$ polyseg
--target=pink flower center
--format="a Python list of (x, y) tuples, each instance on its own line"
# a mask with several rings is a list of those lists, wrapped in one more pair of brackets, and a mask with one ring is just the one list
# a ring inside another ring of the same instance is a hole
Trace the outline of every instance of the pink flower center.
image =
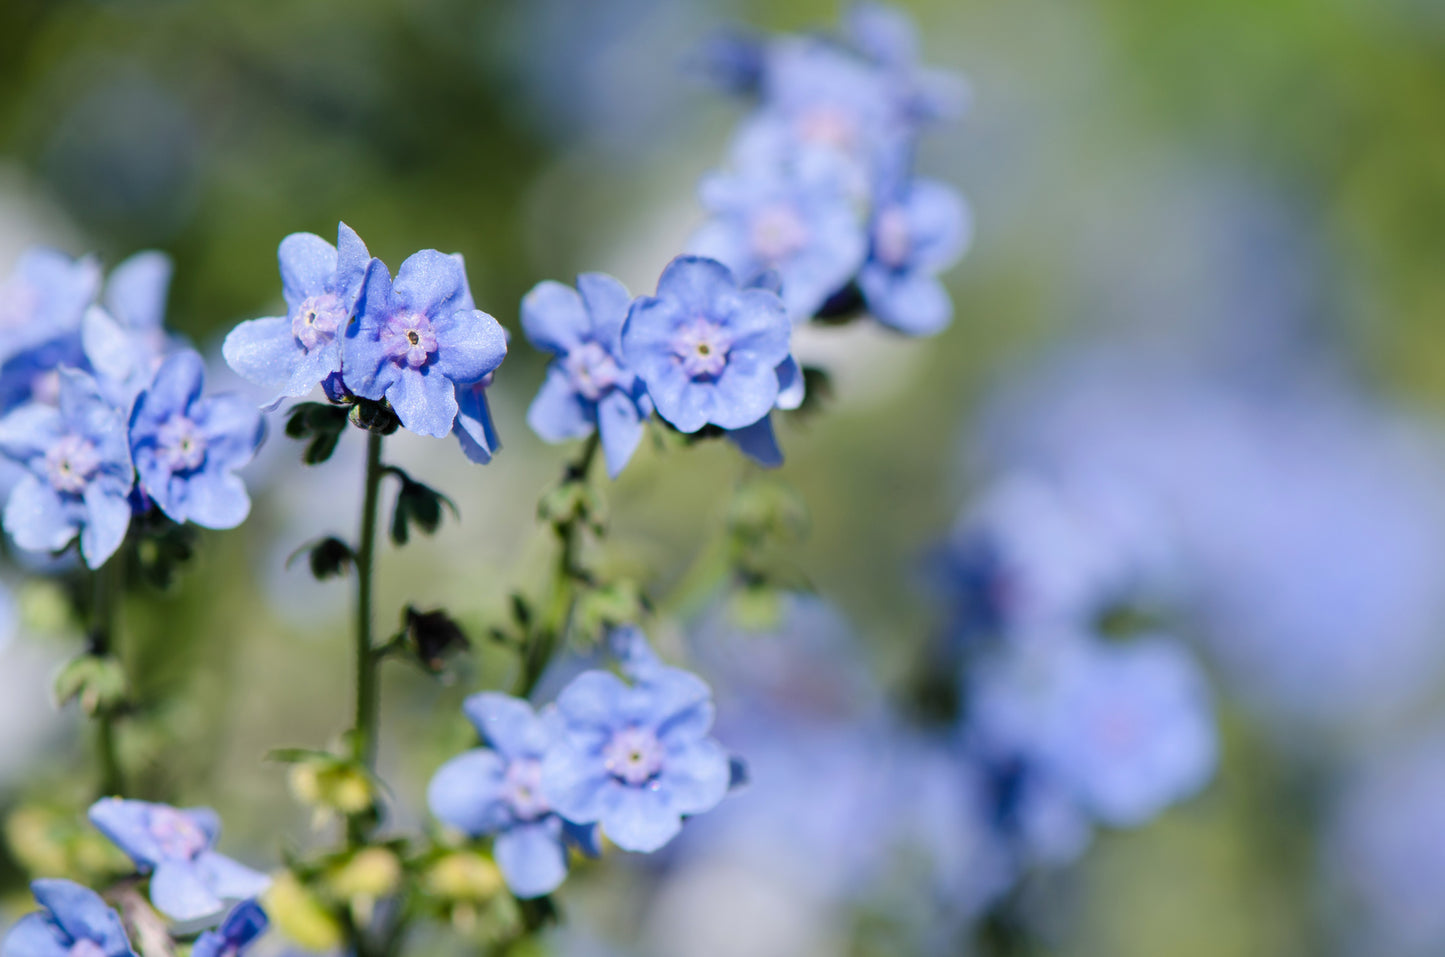
[(309, 297), (300, 304), (292, 321), (293, 335), (308, 353), (332, 341), (348, 317), (335, 294), (326, 293), (321, 295)]
[(697, 318), (677, 329), (673, 338), (672, 347), (685, 372), (694, 378), (719, 376), (726, 366), (728, 353), (732, 345), (731, 337), (720, 326), (705, 319)]
[(60, 492), (77, 495), (83, 493), (89, 482), (98, 471), (101, 464), (100, 456), (94, 445), (85, 438), (74, 435), (66, 435), (46, 452), (45, 459), (46, 474), (53, 488)]
[(404, 363), (413, 369), (418, 369), (425, 365), (436, 351), (438, 343), (429, 319), (423, 315), (414, 313), (387, 318), (382, 328), (380, 338), (386, 354), (393, 359)]
[(577, 392), (589, 401), (594, 402), (617, 383), (621, 373), (617, 364), (601, 345), (594, 342), (586, 342), (569, 353), (563, 361), (563, 366)]
[(631, 786), (640, 786), (648, 782), (661, 770), (665, 748), (650, 729), (633, 726), (618, 731), (603, 749), (606, 770), (614, 777)]
[(752, 218), (750, 239), (754, 254), (761, 260), (770, 264), (775, 264), (787, 259), (806, 247), (808, 240), (807, 228), (797, 211), (791, 204), (780, 203), (763, 207)]

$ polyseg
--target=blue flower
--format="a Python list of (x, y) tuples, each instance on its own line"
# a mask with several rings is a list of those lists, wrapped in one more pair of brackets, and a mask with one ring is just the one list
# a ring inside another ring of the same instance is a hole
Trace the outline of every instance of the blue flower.
[(228, 901), (242, 901), (262, 894), (271, 883), (268, 877), (212, 850), (219, 833), (219, 820), (214, 811), (205, 808), (177, 809), (168, 805), (106, 797), (90, 806), (89, 820), (133, 860), (142, 873), (150, 873), (150, 900), (157, 909), (176, 921), (187, 922), (218, 915)]
[(227, 916), (218, 929), (203, 933), (196, 942), (190, 957), (240, 957), (267, 929), (269, 922), (266, 914), (255, 900), (246, 900), (236, 906)]
[(969, 242), (970, 224), (968, 212), (960, 196), (950, 187), (931, 180), (913, 180), (879, 203), (873, 216), (870, 258), (858, 274), (858, 285), (872, 314), (885, 324), (911, 335), (928, 335), (942, 330), (952, 318), (952, 306), (946, 290), (935, 277), (954, 263)]
[(347, 330), (343, 354), (343, 381), (358, 396), (374, 400), (387, 399), (404, 427), (419, 434), (442, 437), (451, 432), (459, 411), (456, 387), (479, 382), (499, 366), (508, 348), (503, 330), (493, 317), (474, 308), (460, 257), (425, 249), (404, 261), (393, 282), (385, 266), (377, 259), (368, 269), (358, 310), (358, 321)]
[(893, 87), (901, 109), (908, 118), (920, 123), (953, 117), (960, 113), (967, 100), (967, 85), (953, 73), (919, 67), (919, 40), (915, 24), (904, 11), (884, 4), (861, 2), (853, 5), (844, 19), (845, 35), (853, 47), (884, 70)]
[(543, 759), (541, 779), (543, 797), (566, 819), (578, 823), (598, 823), (611, 841), (627, 851), (652, 852), (666, 844), (680, 831), (683, 817), (702, 813), (716, 806), (728, 792), (731, 776), (729, 756), (708, 733), (714, 719), (710, 688), (694, 674), (665, 666), (645, 654), (629, 663), (636, 680), (631, 686), (609, 671), (591, 670), (576, 676), (558, 696), (556, 705), (561, 725), (559, 738)]
[(737, 172), (716, 174), (702, 182), (701, 199), (713, 216), (691, 239), (689, 251), (724, 262), (743, 282), (751, 284), (763, 273), (774, 270), (781, 285), (780, 295), (795, 321), (810, 318), (836, 293), (847, 286), (865, 260), (867, 244), (863, 214), (837, 161), (814, 153), (814, 160), (787, 164), (747, 163)]
[(58, 552), (79, 537), (81, 553), (89, 567), (99, 568), (121, 545), (129, 526), (134, 475), (123, 414), (102, 396), (93, 378), (82, 373), (61, 370), (59, 408), (33, 403), (17, 409), (0, 421), (0, 453), (22, 465), (29, 472), (12, 491), (4, 511), (3, 525), (19, 547), (30, 551)]
[(32, 892), (45, 911), (28, 914), (13, 926), (0, 946), (0, 957), (135, 957), (118, 914), (96, 893), (71, 881), (58, 879), (44, 879), (31, 882)]
[(101, 273), (98, 262), (91, 256), (76, 260), (56, 251), (36, 247), (22, 254), (10, 276), (0, 286), (0, 413), (31, 401), (55, 402), (57, 385), (56, 368), (61, 365), (79, 366), (83, 363), (79, 335), (80, 319), (100, 288)]
[(542, 896), (558, 888), (567, 874), (566, 838), (595, 854), (595, 828), (573, 826), (559, 817), (542, 796), (540, 782), (543, 757), (555, 737), (546, 717), (537, 717), (528, 702), (497, 693), (479, 693), (468, 698), (462, 708), (489, 746), (464, 753), (441, 766), (428, 787), (428, 803), (433, 813), (445, 823), (474, 837), (495, 834), (494, 856), (506, 882), (516, 896), (526, 898)]
[(167, 516), (180, 523), (188, 521), (210, 528), (231, 528), (240, 524), (249, 512), (250, 502), (243, 483), (233, 472), (250, 461), (262, 439), (264, 428), (260, 413), (247, 401), (236, 395), (202, 396), (205, 363), (199, 354), (189, 349), (172, 355), (161, 365), (148, 388), (137, 397), (130, 420), (130, 444), (141, 488)]
[(149, 251), (134, 255), (114, 268), (106, 282), (101, 305), (95, 305), (86, 310), (80, 326), (81, 345), (86, 363), (107, 396), (120, 407), (129, 408), (135, 397), (148, 383), (172, 344), (163, 326), (166, 297), (172, 273), (172, 261), (163, 252)]
[(547, 378), (528, 411), (528, 424), (543, 439), (552, 443), (585, 437), (598, 429), (610, 476), (618, 476), (642, 439), (644, 421), (653, 408), (644, 387), (622, 358), (621, 333), (632, 298), (620, 281), (599, 272), (578, 275), (576, 290), (551, 280), (536, 285), (521, 302), (522, 327), (534, 345), (557, 356), (548, 369)]
[(242, 378), (280, 393), (278, 399), (305, 395), (330, 375), (342, 370), (342, 337), (355, 313), (370, 257), (364, 244), (350, 226), (340, 223), (336, 248), (312, 233), (296, 233), (285, 237), (278, 249), (284, 296), (289, 310), (285, 317), (255, 319), (241, 323), (227, 337), (222, 347), (225, 360)]
[(788, 359), (791, 325), (782, 301), (772, 292), (759, 288), (740, 289), (728, 268), (712, 259), (682, 255), (670, 263), (659, 280), (656, 296), (638, 298), (631, 306), (622, 333), (622, 352), (628, 366), (642, 378), (659, 415), (683, 432), (694, 433), (709, 423), (725, 429), (742, 429), (760, 421), (777, 403), (781, 389), (777, 368)]

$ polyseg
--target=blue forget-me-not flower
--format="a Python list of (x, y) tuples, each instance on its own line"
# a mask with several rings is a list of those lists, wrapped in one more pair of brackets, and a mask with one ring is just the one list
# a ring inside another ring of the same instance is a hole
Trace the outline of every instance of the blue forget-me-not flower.
[(13, 926), (0, 946), (0, 957), (135, 957), (118, 914), (95, 892), (71, 881), (60, 879), (43, 879), (32, 882), (30, 889), (45, 911), (28, 914)]
[(222, 348), (225, 360), (242, 378), (280, 393), (277, 398), (304, 396), (329, 376), (342, 370), (342, 339), (355, 312), (371, 256), (357, 234), (344, 223), (339, 224), (337, 247), (310, 233), (292, 233), (281, 242), (278, 253), (284, 296), (289, 310), (284, 317), (254, 319), (240, 324), (227, 337)]
[(779, 367), (788, 360), (791, 325), (782, 301), (773, 292), (759, 288), (740, 288), (728, 268), (715, 260), (694, 256), (679, 256), (668, 265), (661, 276), (655, 296), (637, 298), (632, 305), (622, 331), (622, 352), (628, 366), (642, 378), (658, 414), (682, 432), (694, 433), (710, 423), (724, 429), (742, 429), (763, 419), (777, 403), (781, 390)]
[(212, 850), (219, 833), (219, 819), (213, 810), (203, 808), (179, 809), (163, 804), (107, 797), (90, 806), (89, 820), (134, 861), (141, 872), (150, 874), (150, 900), (157, 909), (176, 921), (186, 922), (218, 915), (229, 901), (241, 901), (258, 896), (269, 887), (270, 878)]
[(589, 670), (575, 677), (556, 698), (561, 734), (544, 758), (541, 777), (542, 794), (565, 819), (579, 824), (597, 822), (611, 842), (628, 851), (653, 852), (669, 842), (681, 829), (683, 817), (711, 810), (727, 795), (733, 774), (728, 755), (709, 734), (714, 715), (710, 687), (694, 674), (659, 663), (634, 635), (623, 661), (635, 679), (631, 685), (609, 671)]
[(596, 855), (595, 827), (581, 827), (562, 820), (547, 802), (541, 791), (542, 760), (556, 737), (555, 714), (536, 715), (526, 701), (497, 693), (484, 692), (468, 697), (462, 709), (489, 746), (470, 750), (441, 766), (428, 787), (428, 804), (437, 818), (471, 836), (495, 835), (493, 855), (510, 889), (520, 898), (538, 897), (556, 889), (567, 875), (567, 841), (576, 844), (589, 854)]
[(600, 273), (579, 274), (576, 289), (549, 280), (536, 285), (521, 302), (522, 327), (534, 345), (557, 356), (549, 367), (546, 380), (528, 411), (528, 425), (546, 441), (556, 442), (585, 437), (597, 429), (610, 476), (617, 477), (643, 437), (643, 423), (653, 407), (644, 386), (622, 357), (621, 334), (632, 298), (624, 286), (613, 277)]
[(129, 497), (135, 481), (124, 415), (102, 396), (94, 379), (82, 373), (61, 369), (58, 408), (34, 402), (13, 411), (0, 422), (0, 453), (24, 466), (28, 473), (12, 490), (4, 512), (3, 525), (18, 546), (29, 551), (57, 552), (79, 537), (81, 554), (89, 567), (98, 568), (122, 545), (133, 512)]
[(911, 335), (929, 335), (941, 331), (952, 318), (952, 302), (936, 275), (950, 267), (966, 249), (971, 228), (967, 209), (958, 193), (950, 187), (932, 180), (915, 179), (888, 195), (880, 196), (873, 216), (870, 256), (858, 274), (857, 283), (871, 314), (884, 324)]
[(197, 940), (191, 953), (191, 957), (239, 957), (246, 952), (255, 941), (265, 933), (269, 923), (267, 915), (255, 900), (246, 900), (234, 907), (218, 928), (203, 933)]
[(181, 523), (188, 521), (210, 528), (231, 528), (240, 524), (249, 512), (250, 502), (244, 484), (233, 472), (250, 461), (261, 441), (264, 427), (260, 413), (246, 400), (233, 394), (203, 396), (204, 362), (200, 354), (187, 349), (171, 356), (160, 366), (148, 388), (136, 399), (130, 422), (131, 449), (141, 488), (171, 519)]
[(493, 317), (473, 307), (461, 258), (426, 249), (403, 261), (394, 282), (381, 260), (374, 260), (368, 269), (357, 311), (358, 321), (347, 329), (343, 350), (343, 382), (357, 396), (374, 400), (387, 399), (405, 428), (419, 434), (442, 438), (452, 431), (459, 411), (456, 387), (479, 382), (499, 366), (508, 349), (504, 332)]

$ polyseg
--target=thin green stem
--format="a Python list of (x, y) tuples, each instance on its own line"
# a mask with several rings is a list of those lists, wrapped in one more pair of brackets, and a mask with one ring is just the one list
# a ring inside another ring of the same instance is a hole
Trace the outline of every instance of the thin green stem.
[(378, 661), (372, 651), (373, 637), (373, 587), (380, 484), (384, 473), (381, 461), (383, 436), (372, 431), (368, 436), (364, 494), (359, 541), (356, 553), (357, 597), (355, 631), (356, 700), (353, 732), (358, 756), (369, 770), (374, 770), (378, 743)]
[[(99, 658), (113, 656), (117, 626), (118, 594), (121, 584), (121, 559), (118, 554), (93, 573), (93, 597), (89, 638), (89, 653)], [(95, 714), (96, 744), (99, 767), (99, 789), (102, 796), (116, 796), (124, 793), (124, 778), (119, 757), (114, 714), (112, 708), (104, 707)]]

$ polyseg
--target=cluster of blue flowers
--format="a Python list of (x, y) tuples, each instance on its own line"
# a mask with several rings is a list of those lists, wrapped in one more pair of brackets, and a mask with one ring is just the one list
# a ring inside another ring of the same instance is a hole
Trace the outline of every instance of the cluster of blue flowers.
[(912, 336), (937, 333), (951, 321), (953, 305), (936, 277), (962, 254), (972, 232), (967, 208), (954, 188), (913, 174), (917, 140), (926, 127), (961, 111), (964, 85), (952, 75), (920, 67), (917, 32), (905, 14), (880, 4), (860, 3), (848, 13), (841, 36), (726, 37), (714, 44), (707, 58), (711, 73), (727, 89), (756, 98), (757, 106), (735, 133), (728, 168), (705, 179), (700, 194), (711, 218), (692, 239), (691, 250), (726, 263), (746, 284), (772, 276), (794, 321), (847, 314), (862, 306), (885, 325)]
[(417, 434), (440, 438), (455, 433), (467, 458), (484, 465), (499, 447), (484, 391), (506, 354), (507, 336), (495, 319), (475, 307), (461, 256), (425, 249), (405, 259), (394, 279), (381, 259), (371, 257), (357, 234), (343, 223), (335, 247), (310, 232), (287, 236), (277, 250), (287, 315), (243, 322), (227, 336), (222, 351), (227, 362), (241, 377), (277, 393), (272, 409), (286, 398), (305, 396), (320, 385), (332, 402), (385, 401), (403, 427)]
[[(194, 957), (239, 957), (265, 932), (269, 919), (254, 898), (266, 890), (271, 879), (213, 850), (220, 829), (216, 813), (206, 808), (181, 809), (148, 802), (106, 798), (90, 807), (90, 821), (129, 856), (142, 876), (148, 878), (151, 904), (177, 925), (211, 927), (198, 937), (191, 952)], [(65, 879), (40, 879), (31, 884), (33, 894), (44, 910), (21, 919), (0, 944), (0, 957), (136, 957), (119, 916), (97, 893)]]
[(635, 852), (655, 852), (678, 835), (684, 819), (713, 809), (725, 797), (734, 779), (735, 762), (710, 734), (714, 716), (711, 690), (697, 675), (662, 664), (636, 627), (614, 629), (610, 642), (630, 683), (610, 671), (588, 670), (574, 677), (549, 705), (536, 712), (527, 701), (488, 691), (468, 697), (463, 709), (487, 745), (448, 761), (433, 777), (427, 794), (432, 812), (445, 823), (472, 838), (492, 836), (494, 857), (508, 886), (520, 898), (540, 897), (556, 889), (567, 875), (569, 844), (594, 857), (599, 853), (598, 831), (619, 848)]
[(3, 526), (20, 549), (57, 554), (78, 540), (82, 559), (92, 568), (101, 566), (122, 545), (133, 518), (157, 510), (174, 522), (229, 529), (244, 520), (251, 506), (244, 485), (234, 473), (251, 459), (263, 436), (262, 419), (250, 404), (236, 395), (204, 395), (204, 363), (199, 354), (176, 343), (162, 326), (171, 266), (161, 253), (142, 253), (118, 265), (102, 285), (99, 267), (92, 258), (73, 260), (50, 250), (33, 250), (25, 254), (0, 292), (0, 322), (8, 332), (1, 350), (0, 457), (18, 468), (3, 513)]

